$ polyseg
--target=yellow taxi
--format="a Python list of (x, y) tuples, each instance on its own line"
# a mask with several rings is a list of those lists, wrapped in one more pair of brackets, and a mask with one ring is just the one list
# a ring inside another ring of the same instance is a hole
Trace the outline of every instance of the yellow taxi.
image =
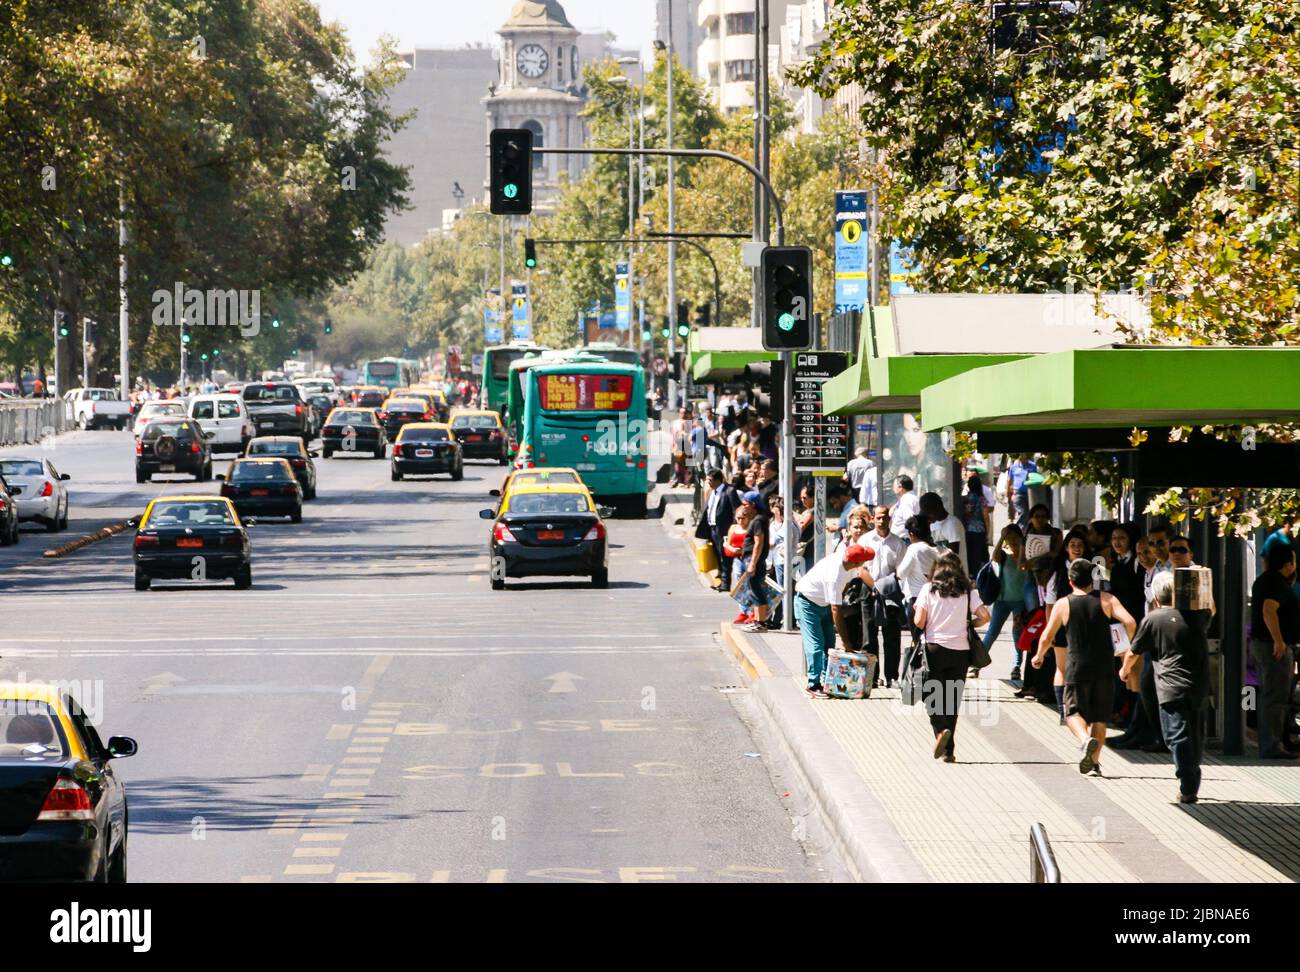
[(135, 755), (139, 746), (129, 737), (113, 736), (105, 744), (73, 694), (51, 682), (0, 682), (0, 807), (4, 807), (4, 827), (0, 829), (0, 881), (75, 881), (126, 882), (128, 828), (126, 790), (110, 761)]
[(495, 460), (501, 465), (507, 465), (509, 461), (508, 437), (498, 412), (489, 410), (467, 409), (455, 409), (450, 416), (450, 424), (463, 446), (465, 458)]
[[(251, 549), (247, 532), (231, 499), (207, 494), (156, 497), (151, 500), (139, 521), (127, 520), (137, 531), (132, 545), (136, 591), (147, 591), (154, 579), (194, 579), (211, 580), (232, 579), (237, 590), (251, 587)], [(201, 560), (201, 576), (196, 576), (196, 558)]]
[(408, 391), (414, 394), (426, 397), (430, 400), (434, 411), (440, 421), (446, 421), (449, 413), (449, 407), (444, 390), (439, 386), (423, 384), (416, 386), (412, 386)]
[(608, 587), (608, 542), (603, 517), (611, 511), (596, 505), (585, 485), (579, 483), (519, 484), (510, 489), (499, 509), (482, 509), (479, 518), (494, 521), (489, 546), (490, 579), (492, 590), (504, 590), (506, 579), (539, 576), (588, 576), (595, 588)]
[(414, 422), (402, 426), (395, 441), (391, 463), (391, 480), (400, 481), (407, 475), (429, 475), (439, 473), (448, 473), (454, 481), (462, 480), (464, 475), (462, 447), (452, 429), (446, 423)]
[(394, 440), (402, 427), (411, 422), (435, 421), (437, 417), (436, 412), (425, 399), (410, 394), (402, 396), (394, 395), (385, 400), (376, 413), (378, 418), (384, 426), (390, 440)]
[(488, 495), (501, 498), (504, 503), (513, 489), (526, 486), (559, 486), (578, 485), (585, 491), (595, 506), (595, 500), (577, 470), (571, 467), (535, 467), (512, 470), (507, 474), (500, 489), (490, 490)]

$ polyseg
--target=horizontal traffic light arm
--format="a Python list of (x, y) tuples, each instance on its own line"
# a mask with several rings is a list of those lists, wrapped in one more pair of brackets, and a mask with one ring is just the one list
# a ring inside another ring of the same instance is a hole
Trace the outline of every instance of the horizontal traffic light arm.
[[(578, 155), (622, 155), (697, 158), (720, 158), (741, 166), (762, 184), (772, 204), (776, 225), (776, 245), (784, 245), (784, 222), (781, 202), (771, 183), (754, 165), (735, 155), (718, 150), (706, 149), (614, 148), (546, 148), (536, 147), (532, 150), (539, 154)], [(767, 227), (761, 227), (764, 236)], [(756, 235), (760, 228), (755, 226)]]
[(612, 238), (532, 239), (535, 245), (617, 244), (627, 245), (680, 243), (694, 247), (707, 258), (712, 267), (714, 279), (714, 298), (718, 316), (721, 318), (720, 285), (720, 278), (716, 261), (705, 247), (691, 239), (675, 236), (666, 238), (661, 237), (649, 238)]

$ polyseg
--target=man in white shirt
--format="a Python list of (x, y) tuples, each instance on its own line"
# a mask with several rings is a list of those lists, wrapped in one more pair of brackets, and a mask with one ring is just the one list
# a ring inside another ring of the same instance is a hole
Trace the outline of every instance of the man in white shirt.
[[(880, 656), (881, 663), (879, 669), (883, 675), (886, 686), (891, 685), (901, 663), (901, 603), (890, 611), (879, 591), (872, 587), (868, 597), (867, 650)], [(873, 582), (895, 573), (908, 545), (890, 531), (890, 513), (888, 507), (881, 505), (873, 510), (873, 528), (857, 541), (875, 554), (867, 568)]]
[(920, 512), (919, 499), (914, 491), (914, 484), (911, 476), (901, 475), (896, 478), (893, 486), (896, 502), (891, 512), (891, 532), (905, 541), (907, 540), (906, 522), (911, 517)]
[(826, 698), (822, 683), (828, 651), (834, 647), (837, 631), (843, 644), (852, 644), (842, 612), (844, 587), (856, 576), (866, 580), (869, 576), (864, 566), (872, 557), (870, 549), (857, 544), (851, 544), (822, 558), (796, 583), (794, 610), (802, 636), (808, 693), (813, 698)]
[(867, 448), (860, 447), (855, 450), (854, 458), (848, 462), (844, 476), (844, 481), (856, 495), (860, 490), (867, 471), (872, 465), (867, 456)]

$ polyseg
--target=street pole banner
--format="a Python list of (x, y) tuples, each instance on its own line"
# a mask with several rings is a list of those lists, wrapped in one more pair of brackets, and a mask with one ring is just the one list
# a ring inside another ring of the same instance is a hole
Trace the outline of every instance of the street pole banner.
[(498, 344), (504, 342), (504, 331), (501, 324), (500, 293), (497, 289), (488, 290), (484, 312), (484, 338), (487, 345)]
[(629, 265), (625, 262), (618, 262), (615, 268), (615, 327), (620, 330), (629, 330), (631, 317), (629, 276)]
[(512, 300), (513, 308), (512, 325), (512, 340), (531, 340), (530, 302), (526, 283), (512, 283)]
[(916, 292), (911, 283), (917, 275), (911, 260), (911, 252), (905, 250), (898, 241), (892, 241), (890, 248), (890, 295), (911, 294)]
[(843, 372), (847, 367), (847, 354), (826, 352), (800, 352), (795, 354), (793, 374), (793, 396), (791, 407), (793, 422), (795, 472), (819, 475), (843, 474), (847, 466), (849, 457), (849, 422), (844, 417), (825, 415), (823, 411), (822, 385), (828, 380)]
[(867, 192), (859, 190), (835, 192), (835, 314), (865, 310), (868, 295), (869, 253), (869, 224), (867, 206)]

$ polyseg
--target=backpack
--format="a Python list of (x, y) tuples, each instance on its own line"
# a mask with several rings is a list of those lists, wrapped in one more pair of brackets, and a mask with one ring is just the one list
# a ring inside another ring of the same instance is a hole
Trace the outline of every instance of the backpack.
[(992, 560), (985, 562), (978, 570), (975, 579), (975, 587), (982, 602), (986, 605), (991, 605), (997, 600), (1001, 592), (1001, 582), (1000, 577), (994, 568)]

